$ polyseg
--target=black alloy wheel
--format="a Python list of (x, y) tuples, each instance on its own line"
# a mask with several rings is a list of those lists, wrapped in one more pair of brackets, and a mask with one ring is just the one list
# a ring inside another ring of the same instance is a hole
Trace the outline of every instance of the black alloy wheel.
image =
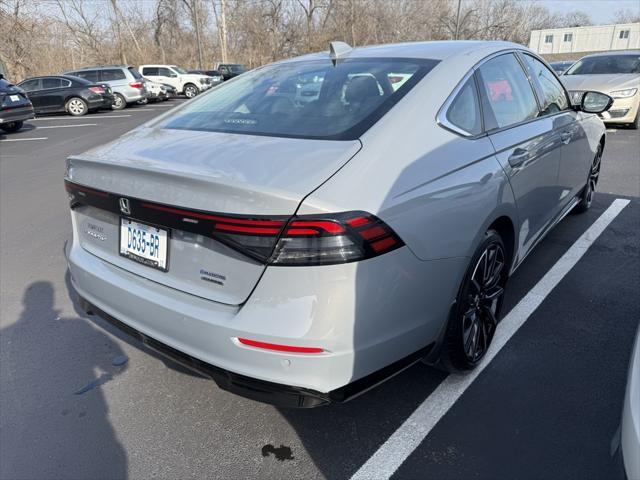
[(598, 181), (601, 168), (601, 163), (603, 151), (602, 144), (599, 144), (594, 158), (590, 167), (588, 180), (580, 196), (580, 200), (574, 209), (574, 213), (582, 213), (587, 211), (591, 206)]
[(487, 352), (496, 330), (501, 310), (508, 273), (508, 259), (502, 239), (496, 231), (489, 230), (474, 256), (462, 285), (448, 325), (441, 362), (442, 366), (451, 371), (470, 370), (478, 364)]

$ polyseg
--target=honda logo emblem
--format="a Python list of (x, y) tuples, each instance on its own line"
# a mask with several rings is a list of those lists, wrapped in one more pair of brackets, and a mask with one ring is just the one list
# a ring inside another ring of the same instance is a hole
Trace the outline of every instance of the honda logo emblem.
[(132, 214), (131, 213), (130, 204), (129, 199), (122, 197), (119, 200), (119, 204), (120, 210), (123, 214), (128, 215)]

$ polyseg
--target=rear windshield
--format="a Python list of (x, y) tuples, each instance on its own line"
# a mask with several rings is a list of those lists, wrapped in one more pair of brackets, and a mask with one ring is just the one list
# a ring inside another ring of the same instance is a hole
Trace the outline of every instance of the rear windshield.
[(160, 123), (162, 128), (196, 130), (303, 138), (349, 140), (357, 138), (380, 118), (439, 62), (435, 60), (413, 59), (391, 59), (371, 58), (339, 61), (335, 67), (330, 60), (291, 62), (267, 66), (247, 73), (197, 98)]
[(143, 79), (142, 75), (138, 72), (136, 68), (132, 67), (128, 67), (128, 69), (133, 76), (134, 78), (138, 80)]
[(605, 56), (597, 56), (584, 58), (575, 63), (564, 75), (582, 75), (605, 74), (627, 74), (640, 73), (640, 55), (607, 55)]

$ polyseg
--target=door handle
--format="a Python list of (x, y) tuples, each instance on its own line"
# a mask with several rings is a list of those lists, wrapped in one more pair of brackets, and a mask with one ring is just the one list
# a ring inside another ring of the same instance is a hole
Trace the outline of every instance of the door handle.
[(527, 149), (520, 148), (516, 148), (508, 158), (508, 161), (511, 167), (519, 167), (528, 159), (530, 155)]
[(566, 132), (562, 132), (560, 136), (562, 143), (566, 145), (567, 144), (571, 141), (572, 136), (571, 132), (565, 131)]

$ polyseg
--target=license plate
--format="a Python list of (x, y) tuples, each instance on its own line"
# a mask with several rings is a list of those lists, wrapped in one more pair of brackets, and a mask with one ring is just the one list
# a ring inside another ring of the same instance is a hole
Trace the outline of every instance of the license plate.
[(121, 218), (120, 227), (120, 255), (142, 264), (165, 271), (167, 271), (167, 257), (169, 236), (168, 231), (157, 227), (145, 224), (126, 218)]
[(11, 101), (16, 102), (20, 101), (20, 97), (17, 95), (10, 95), (9, 97)]

